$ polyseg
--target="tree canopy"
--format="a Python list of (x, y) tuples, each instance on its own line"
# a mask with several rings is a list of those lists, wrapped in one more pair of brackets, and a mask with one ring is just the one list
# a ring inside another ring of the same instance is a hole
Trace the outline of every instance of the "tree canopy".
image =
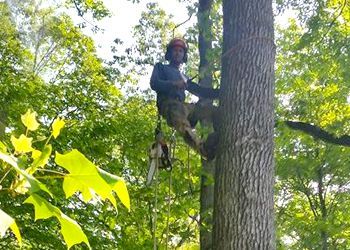
[[(177, 134), (174, 166), (172, 172), (160, 171), (157, 202), (155, 207), (155, 185), (145, 186), (148, 168), (148, 150), (154, 140), (154, 131), (157, 121), (157, 111), (154, 93), (149, 89), (140, 88), (140, 83), (147, 81), (153, 64), (164, 60), (165, 46), (173, 36), (183, 36), (189, 44), (189, 61), (184, 68), (188, 75), (196, 76), (202, 59), (198, 49), (198, 37), (204, 35), (211, 40), (211, 46), (205, 54), (214, 87), (220, 86), (223, 39), (223, 21), (222, 0), (212, 0), (208, 15), (196, 19), (190, 16), (198, 15), (198, 0), (179, 0), (177, 4), (186, 6), (192, 22), (183, 33), (180, 29), (183, 20), (177, 20), (154, 2), (149, 1), (143, 10), (138, 23), (129, 31), (136, 43), (130, 44), (117, 37), (110, 51), (111, 60), (104, 59), (98, 54), (93, 37), (88, 36), (86, 30), (91, 30), (96, 36), (102, 32), (97, 23), (112, 14), (107, 2), (91, 0), (29, 1), (0, 1), (0, 227), (0, 249), (17, 249), (21, 243), (23, 249), (152, 249), (153, 244), (154, 213), (157, 209), (157, 239), (159, 248), (199, 249), (201, 176), (203, 171), (200, 157), (188, 147)], [(276, 249), (350, 249), (349, 141), (350, 132), (349, 113), (350, 71), (350, 7), (346, 0), (274, 1), (274, 14), (276, 18), (289, 15), (289, 19), (284, 23), (275, 22), (275, 38), (276, 52), (275, 75), (275, 193)], [(163, 129), (168, 142), (172, 137), (173, 131), (163, 122)], [(199, 124), (196, 129), (203, 135), (208, 133), (208, 128)], [(211, 184), (215, 179), (208, 174), (206, 181)], [(131, 1), (137, 9), (142, 4), (137, 1)], [(173, 181), (169, 189), (170, 174)]]

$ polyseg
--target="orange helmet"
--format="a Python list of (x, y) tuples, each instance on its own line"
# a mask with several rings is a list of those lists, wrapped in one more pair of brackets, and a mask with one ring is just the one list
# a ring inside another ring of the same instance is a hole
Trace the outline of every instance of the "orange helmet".
[(171, 53), (170, 53), (172, 48), (177, 47), (177, 46), (183, 48), (185, 52), (184, 59), (183, 57), (183, 62), (187, 62), (187, 55), (188, 47), (185, 41), (181, 38), (174, 38), (168, 43), (167, 47), (165, 57), (166, 60), (170, 61), (171, 59)]

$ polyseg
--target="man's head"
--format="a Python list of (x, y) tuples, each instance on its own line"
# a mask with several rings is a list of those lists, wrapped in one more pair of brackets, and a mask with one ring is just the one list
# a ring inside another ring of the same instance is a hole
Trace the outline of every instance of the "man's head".
[(180, 38), (175, 38), (171, 40), (167, 46), (166, 54), (165, 55), (165, 59), (169, 61), (177, 64), (186, 63), (187, 61), (187, 49), (188, 51), (187, 45), (184, 40), (183, 40)]

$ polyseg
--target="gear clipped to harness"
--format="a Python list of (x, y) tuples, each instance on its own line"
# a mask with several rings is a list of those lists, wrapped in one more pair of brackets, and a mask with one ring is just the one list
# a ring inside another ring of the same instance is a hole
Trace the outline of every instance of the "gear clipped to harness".
[(159, 115), (158, 117), (158, 122), (157, 127), (155, 130), (155, 141), (152, 145), (149, 151), (149, 168), (148, 172), (146, 185), (148, 186), (151, 184), (157, 169), (164, 169), (168, 171), (172, 171), (172, 165), (171, 158), (168, 145), (167, 145), (162, 132), (161, 127), (161, 119)]

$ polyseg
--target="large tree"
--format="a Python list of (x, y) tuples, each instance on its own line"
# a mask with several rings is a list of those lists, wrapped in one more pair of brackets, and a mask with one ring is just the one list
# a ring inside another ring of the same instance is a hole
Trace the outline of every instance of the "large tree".
[(274, 181), (273, 138), (274, 117), (273, 112), (274, 88), (274, 62), (275, 52), (272, 5), (272, 0), (249, 1), (239, 0), (225, 0), (223, 4), (224, 23), (220, 107), (221, 116), (220, 125), (220, 141), (216, 167), (214, 206), (214, 227), (213, 244), (216, 249), (274, 249), (273, 185)]
[[(210, 13), (212, 8), (213, 2), (212, 0), (199, 0), (198, 11), (198, 44), (200, 60), (199, 65), (199, 70), (200, 78), (199, 85), (206, 87), (212, 87), (213, 85), (212, 69), (210, 63), (209, 54), (212, 50), (213, 35), (212, 34), (212, 23), (210, 17)], [(207, 250), (212, 248), (212, 215), (214, 195), (213, 177), (215, 172), (215, 162), (202, 160), (200, 204), (200, 249)]]

